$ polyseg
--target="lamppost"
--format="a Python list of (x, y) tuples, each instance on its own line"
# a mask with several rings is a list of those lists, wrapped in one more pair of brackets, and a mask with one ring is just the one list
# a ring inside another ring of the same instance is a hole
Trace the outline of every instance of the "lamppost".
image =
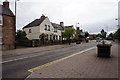
[(119, 29), (120, 25), (120, 18), (119, 18), (114, 19), (118, 21), (118, 25), (117, 25)]
[(17, 9), (16, 11), (17, 5), (17, 1), (18, 1), (20, 0), (15, 0), (15, 28), (16, 26), (16, 19), (17, 15), (16, 17), (16, 13)]
[(16, 19), (17, 15), (16, 17), (16, 13), (17, 9), (16, 11), (17, 7), (17, 1), (18, 1), (20, 0), (15, 0), (15, 50), (16, 48)]
[(76, 23), (76, 27), (77, 29), (77, 24), (79, 24), (79, 22)]

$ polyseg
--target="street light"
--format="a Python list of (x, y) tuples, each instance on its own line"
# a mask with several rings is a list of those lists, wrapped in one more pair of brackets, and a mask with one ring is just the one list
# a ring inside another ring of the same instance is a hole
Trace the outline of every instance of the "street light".
[(17, 1), (18, 1), (20, 0), (15, 0), (15, 28), (16, 26), (16, 11), (17, 5)]
[[(16, 34), (16, 16), (17, 18), (16, 13), (17, 5), (17, 1), (18, 1), (20, 0), (15, 0), (15, 36)], [(16, 48), (16, 35), (15, 37), (15, 50)]]
[(77, 22), (76, 25), (76, 30), (77, 28), (77, 24), (79, 24), (79, 22)]

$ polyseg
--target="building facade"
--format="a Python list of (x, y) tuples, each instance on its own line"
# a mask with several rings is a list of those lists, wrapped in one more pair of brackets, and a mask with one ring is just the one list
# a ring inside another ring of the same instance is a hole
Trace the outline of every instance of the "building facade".
[(10, 10), (9, 6), (9, 2), (7, 0), (3, 2), (3, 5), (0, 5), (0, 7), (2, 10), (0, 12), (0, 30), (1, 28), (0, 33), (0, 44), (2, 45), (2, 49), (5, 50), (14, 49), (15, 47), (15, 17), (11, 10)]
[(47, 37), (45, 38), (48, 40), (62, 40), (61, 34), (62, 30), (63, 32), (65, 28), (64, 23), (65, 22), (60, 22), (60, 24), (58, 24), (50, 22), (49, 18), (43, 15), (39, 18), (41, 19), (37, 19), (33, 21), (24, 27), (23, 28), (24, 32), (25, 31), (27, 35), (26, 37), (31, 40), (38, 39), (39, 39), (40, 34), (45, 33)]

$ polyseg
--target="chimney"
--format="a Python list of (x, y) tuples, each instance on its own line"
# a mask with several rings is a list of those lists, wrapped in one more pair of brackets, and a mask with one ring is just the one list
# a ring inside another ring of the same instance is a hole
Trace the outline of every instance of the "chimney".
[(80, 30), (78, 26), (77, 29), (78, 30)]
[(41, 17), (42, 18), (43, 18), (44, 20), (45, 16), (43, 13)]
[(60, 22), (60, 24), (63, 28), (64, 26), (64, 22)]
[(6, 0), (3, 2), (3, 6), (7, 8), (9, 8), (9, 2), (10, 1)]

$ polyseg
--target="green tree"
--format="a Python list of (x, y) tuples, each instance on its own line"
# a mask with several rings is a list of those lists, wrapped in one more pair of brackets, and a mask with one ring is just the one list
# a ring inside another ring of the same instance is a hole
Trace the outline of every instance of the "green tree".
[(44, 41), (46, 37), (46, 34), (42, 33), (39, 37), (40, 39), (43, 43), (44, 45)]
[(71, 36), (72, 38), (75, 33), (75, 29), (71, 28), (67, 28), (64, 30), (66, 31), (61, 33), (63, 38), (67, 38), (67, 39), (69, 43), (70, 46), (71, 41), (70, 40)]
[(118, 28), (118, 30), (114, 33), (114, 37), (120, 41), (120, 28)]
[(27, 39), (29, 38), (26, 37), (27, 33), (26, 35), (25, 31), (19, 30), (17, 30), (16, 35), (16, 45), (19, 46), (32, 46), (31, 41)]
[(101, 31), (101, 38), (106, 38), (106, 34), (107, 34), (104, 30), (103, 28)]
[(27, 40), (26, 34), (27, 35), (25, 32), (26, 31), (18, 30), (17, 29), (16, 36), (16, 40)]
[(109, 37), (113, 38), (113, 33), (111, 33), (110, 32)]
[(85, 36), (86, 38), (90, 35), (89, 34), (88, 32), (85, 32)]

